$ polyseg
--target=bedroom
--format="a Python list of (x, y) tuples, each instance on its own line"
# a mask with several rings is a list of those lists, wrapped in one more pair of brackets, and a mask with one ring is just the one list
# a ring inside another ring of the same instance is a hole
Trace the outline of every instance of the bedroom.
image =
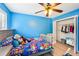
[[(51, 12), (50, 10), (50, 16), (46, 15), (46, 12), (42, 12), (38, 13), (38, 11), (43, 10), (44, 10), (44, 8), (41, 4), (37, 3), (23, 3), (25, 4), (19, 3), (20, 4), (15, 3), (11, 4), (13, 3), (0, 3), (0, 19), (3, 19), (1, 20), (0, 21), (0, 30), (1, 28), (0, 33), (0, 53), (1, 51), (0, 55), (3, 56), (3, 55), (6, 56), (6, 55), (13, 56), (22, 56), (20, 55), (24, 56), (33, 55), (33, 54), (37, 56), (37, 55), (48, 56), (46, 55), (51, 56), (51, 55), (56, 56), (61, 56), (65, 54), (67, 52), (71, 55), (78, 55), (79, 47), (78, 41), (79, 37), (78, 36), (78, 31), (79, 33), (78, 28), (79, 26), (77, 25), (79, 22), (77, 19), (78, 19), (79, 11), (79, 6), (78, 8), (79, 4), (77, 3), (58, 3), (60, 4), (54, 7), (60, 10), (61, 10), (63, 11), (59, 11), (59, 13), (54, 10)], [(30, 49), (27, 48), (27, 44), (30, 45), (27, 43), (30, 43), (31, 47)], [(36, 53), (38, 48), (40, 49), (41, 53)], [(70, 27), (73, 27), (74, 27), (73, 31), (72, 28), (71, 29), (70, 31)], [(22, 45), (25, 45), (25, 49), (24, 49)], [(30, 50), (32, 50), (32, 52), (27, 52)], [(33, 44), (32, 45), (30, 41), (32, 41)], [(43, 51), (43, 49), (46, 49), (46, 51)], [(15, 53), (13, 53), (13, 50), (15, 50)], [(35, 43), (38, 45), (37, 47), (35, 44)], [(40, 45), (43, 47), (38, 47)], [(22, 48), (23, 48), (23, 50), (19, 49)], [(71, 50), (71, 52), (69, 51), (67, 50)], [(49, 5), (51, 4), (46, 3)], [(53, 51), (52, 52), (52, 53), (49, 52)], [(52, 5), (54, 5), (53, 3)], [(35, 13), (36, 11), (36, 15)], [(63, 27), (63, 29), (61, 28)], [(73, 42), (72, 40), (73, 38)], [(20, 50), (20, 54), (19, 52)], [(66, 19), (68, 20), (65, 20)], [(61, 30), (62, 29), (62, 32)], [(37, 44), (38, 43), (40, 44)], [(48, 49), (49, 48), (51, 49)], [(58, 53), (59, 52), (61, 53)]]

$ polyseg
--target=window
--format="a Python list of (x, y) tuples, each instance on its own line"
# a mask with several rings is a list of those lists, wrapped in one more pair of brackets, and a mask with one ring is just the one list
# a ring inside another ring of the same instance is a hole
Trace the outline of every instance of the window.
[(0, 30), (4, 30), (7, 29), (7, 16), (6, 12), (4, 12), (1, 8), (0, 10)]

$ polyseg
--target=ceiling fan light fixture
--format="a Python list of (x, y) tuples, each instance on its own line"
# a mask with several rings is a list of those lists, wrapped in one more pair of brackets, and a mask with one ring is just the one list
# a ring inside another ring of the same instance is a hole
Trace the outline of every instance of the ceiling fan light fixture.
[(50, 3), (38, 3), (45, 8), (44, 9), (44, 10), (39, 11), (34, 14), (36, 14), (44, 11), (44, 14), (48, 17), (50, 17), (52, 15), (52, 11), (56, 12), (61, 13), (64, 11), (56, 8), (58, 7), (55, 7), (61, 4), (62, 3), (53, 3), (53, 5)]
[(44, 11), (45, 15), (47, 14), (47, 10)]
[(52, 9), (48, 9), (50, 10), (45, 10), (45, 16), (48, 12), (48, 17), (50, 17), (52, 13)]
[(52, 9), (49, 9), (49, 15), (50, 17), (52, 13)]

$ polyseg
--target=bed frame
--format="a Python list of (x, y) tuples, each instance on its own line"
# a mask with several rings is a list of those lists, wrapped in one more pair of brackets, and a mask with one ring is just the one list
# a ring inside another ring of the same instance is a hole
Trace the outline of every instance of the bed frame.
[[(41, 52), (30, 55), (32, 56), (53, 56), (53, 48), (50, 49), (42, 52)], [(46, 55), (47, 54), (49, 55)]]

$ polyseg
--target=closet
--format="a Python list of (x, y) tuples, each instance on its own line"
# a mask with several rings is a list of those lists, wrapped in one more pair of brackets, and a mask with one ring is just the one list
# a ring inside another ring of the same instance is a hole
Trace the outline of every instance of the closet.
[(78, 29), (77, 25), (78, 27), (77, 22), (78, 16), (72, 16), (74, 17), (69, 17), (62, 19), (57, 20), (53, 22), (53, 31), (56, 36), (56, 40), (64, 44), (66, 44), (73, 47), (75, 52), (77, 52), (77, 47), (78, 47), (77, 43), (78, 45), (77, 40), (78, 40), (77, 37), (77, 27)]
[(74, 30), (75, 26), (74, 18), (75, 17), (63, 20), (57, 22), (57, 40), (61, 42), (62, 43), (68, 44), (72, 46), (74, 46), (75, 34), (74, 35), (75, 31), (74, 33), (75, 29)]

